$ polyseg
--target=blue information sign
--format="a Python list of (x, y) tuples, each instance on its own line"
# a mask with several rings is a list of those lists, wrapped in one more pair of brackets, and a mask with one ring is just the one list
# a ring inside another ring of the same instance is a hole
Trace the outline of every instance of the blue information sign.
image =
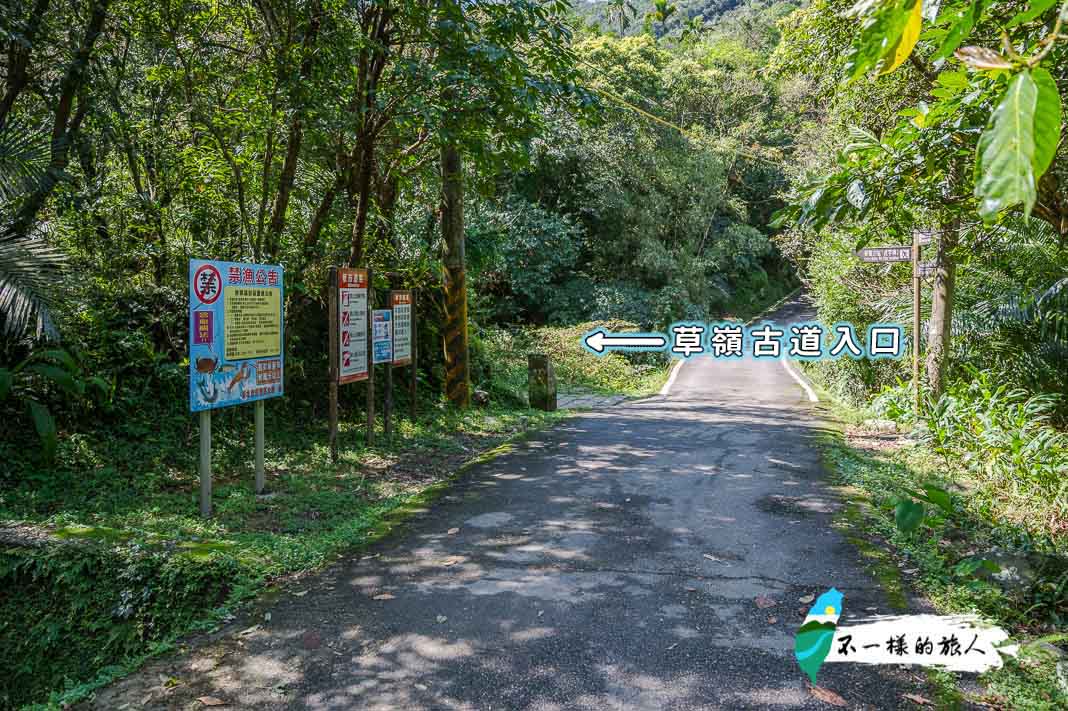
[(283, 270), (281, 266), (190, 259), (189, 309), (190, 407), (193, 412), (219, 408), (283, 395)]
[(372, 327), (373, 364), (390, 363), (392, 359), (392, 313), (390, 309), (373, 310)]

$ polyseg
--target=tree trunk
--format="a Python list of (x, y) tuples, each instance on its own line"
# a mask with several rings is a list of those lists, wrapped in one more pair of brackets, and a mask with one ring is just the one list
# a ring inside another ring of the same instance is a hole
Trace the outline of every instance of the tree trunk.
[(28, 86), (29, 80), (28, 70), (30, 57), (36, 38), (51, 0), (36, 0), (22, 34), (21, 41), (13, 39), (9, 41), (7, 65), (6, 90), (0, 102), (0, 130), (6, 125), (8, 117), (20, 93)]
[(111, 0), (95, 0), (79, 47), (67, 68), (60, 84), (60, 94), (53, 113), (51, 152), (49, 166), (33, 190), (27, 196), (17, 212), (10, 233), (24, 236), (36, 222), (38, 214), (54, 190), (66, 176), (65, 171), (69, 161), (69, 150), (88, 108), (84, 102), (80, 102), (75, 112), (74, 104), (85, 81), (95, 44), (103, 29)]
[(377, 196), (378, 213), (376, 221), (375, 236), (376, 244), (389, 244), (394, 254), (393, 259), (397, 259), (398, 246), (395, 241), (394, 223), (398, 193), (398, 179), (395, 174), (381, 179), (377, 189), (378, 197)]
[(350, 202), (355, 197), (358, 201), (355, 206), (356, 212), (351, 233), (351, 246), (349, 260), (349, 266), (354, 267), (359, 266), (363, 260), (364, 248), (364, 240), (371, 196), (375, 141), (374, 137), (365, 133), (361, 139), (360, 159), (356, 175), (356, 181), (355, 194), (350, 196)]
[(955, 288), (955, 259), (953, 252), (957, 245), (959, 237), (959, 221), (955, 220), (944, 225), (937, 253), (937, 266), (932, 293), (931, 317), (929, 322), (926, 364), (928, 384), (931, 398), (936, 400), (943, 394), (945, 383), (945, 373), (949, 355)]
[(446, 380), (446, 396), (456, 407), (465, 408), (470, 405), (466, 290), (465, 279), (465, 239), (463, 215), (463, 188), (461, 156), (455, 144), (448, 141), (441, 149), (442, 199), (442, 231), (444, 251), (445, 326), (444, 335), (444, 345)]

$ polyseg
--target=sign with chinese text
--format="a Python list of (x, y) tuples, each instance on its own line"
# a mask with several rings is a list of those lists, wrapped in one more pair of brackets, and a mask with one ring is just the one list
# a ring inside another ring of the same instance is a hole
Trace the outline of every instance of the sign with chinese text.
[(392, 358), (392, 347), (391, 310), (387, 309), (373, 310), (372, 329), (373, 364), (391, 363)]
[(283, 395), (283, 271), (281, 266), (199, 260), (190, 260), (190, 305), (190, 407), (193, 412), (219, 408)]
[(368, 274), (366, 269), (339, 268), (337, 272), (338, 276), (338, 382), (343, 384), (368, 378), (367, 330), (368, 318)]
[(861, 260), (865, 262), (881, 263), (890, 262), (906, 262), (911, 261), (911, 246), (891, 246), (889, 247), (871, 247), (862, 249), (857, 253)]
[(391, 291), (391, 297), (393, 337), (393, 356), (392, 361), (394, 365), (405, 365), (411, 363), (412, 355), (412, 330), (413, 326), (412, 319), (412, 292), (407, 290)]

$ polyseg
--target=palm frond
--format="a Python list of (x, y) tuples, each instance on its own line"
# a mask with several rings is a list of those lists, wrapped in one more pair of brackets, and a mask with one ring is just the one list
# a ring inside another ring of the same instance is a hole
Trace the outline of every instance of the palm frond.
[(9, 123), (0, 130), (0, 202), (11, 201), (35, 185), (47, 169), (50, 151), (50, 144), (46, 133), (19, 121)]
[(0, 330), (10, 337), (21, 337), (32, 331), (36, 337), (58, 338), (58, 335), (49, 310), (54, 306), (59, 282), (67, 259), (62, 251), (32, 237), (0, 237)]

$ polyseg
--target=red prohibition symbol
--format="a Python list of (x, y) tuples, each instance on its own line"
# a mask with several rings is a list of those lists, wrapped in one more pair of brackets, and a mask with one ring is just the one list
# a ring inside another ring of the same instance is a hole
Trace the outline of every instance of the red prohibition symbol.
[(206, 264), (199, 267), (194, 274), (193, 284), (194, 292), (199, 300), (204, 304), (213, 304), (218, 298), (221, 292), (221, 275), (217, 268), (210, 264)]

